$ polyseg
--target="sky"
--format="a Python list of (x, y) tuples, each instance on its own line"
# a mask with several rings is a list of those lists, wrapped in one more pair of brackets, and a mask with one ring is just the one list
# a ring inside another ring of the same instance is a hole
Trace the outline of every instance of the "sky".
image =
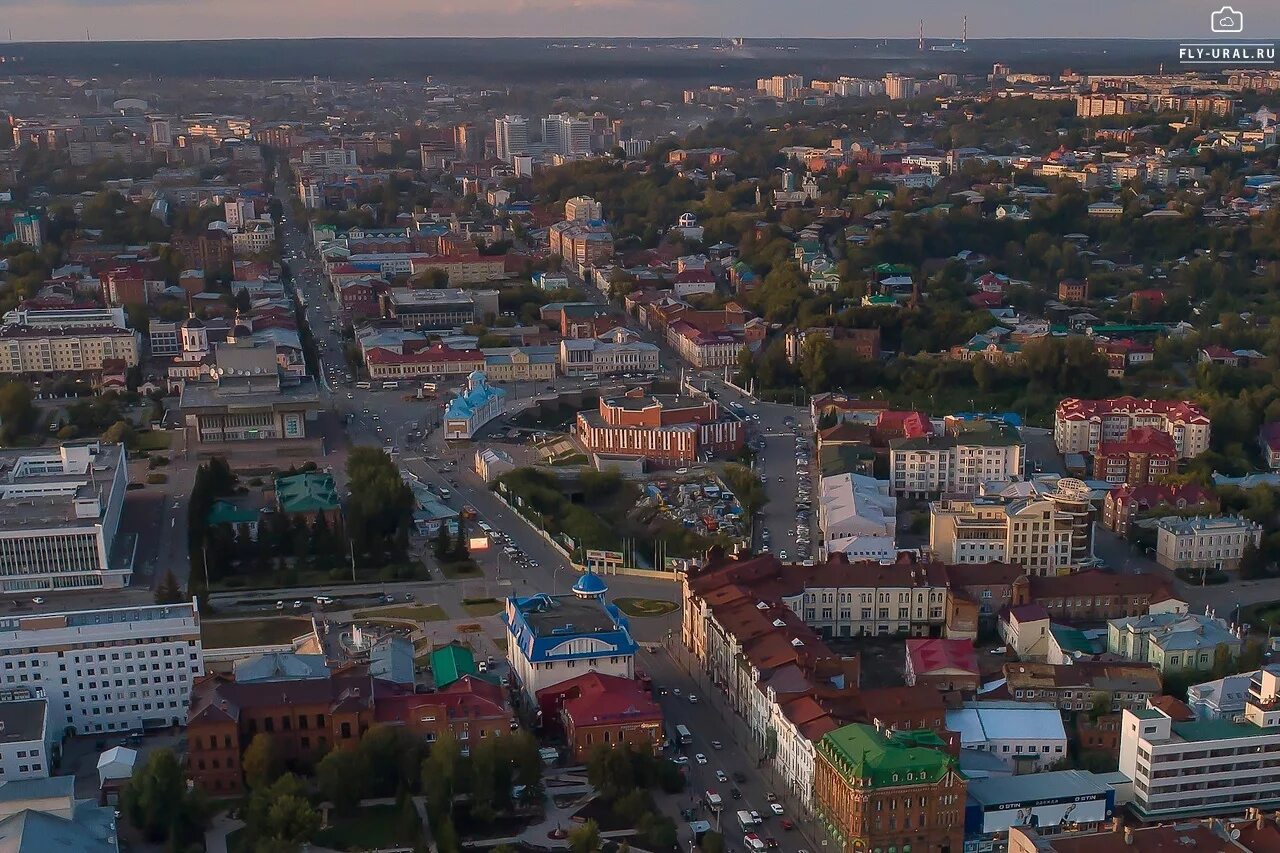
[[(14, 41), (84, 40), (86, 29), (94, 41), (209, 38), (406, 37), (530, 36), (535, 37), (820, 37), (915, 38), (920, 17), (925, 19), (926, 37), (948, 39), (960, 36), (962, 15), (968, 14), (970, 38), (1068, 37), (1209, 38), (1208, 19), (1222, 0), (847, 0), (359, 0), (9, 0), (0, 0), (0, 40), (11, 32)], [(1245, 16), (1244, 38), (1280, 39), (1280, 0), (1227, 0)]]

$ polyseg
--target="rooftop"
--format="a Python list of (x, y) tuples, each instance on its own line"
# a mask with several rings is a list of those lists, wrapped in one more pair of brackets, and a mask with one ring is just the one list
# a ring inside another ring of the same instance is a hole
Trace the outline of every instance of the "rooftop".
[(867, 779), (875, 788), (938, 781), (953, 767), (953, 760), (944, 750), (944, 743), (931, 731), (895, 731), (886, 734), (866, 724), (850, 724), (824, 735), (818, 746), (819, 752), (827, 757), (847, 777)]
[(48, 702), (44, 697), (0, 701), (0, 743), (11, 743), (43, 740), (45, 736)]
[(968, 797), (984, 805), (1020, 804), (1024, 802), (1069, 797), (1104, 797), (1110, 787), (1092, 773), (1078, 770), (1062, 770), (1014, 776), (1003, 776), (969, 780), (967, 788)]
[(112, 485), (124, 460), (122, 445), (102, 444), (96, 441), (68, 442), (55, 449), (0, 450), (0, 532), (18, 533), (28, 529), (34, 532), (42, 529), (80, 528), (104, 524), (111, 511)]

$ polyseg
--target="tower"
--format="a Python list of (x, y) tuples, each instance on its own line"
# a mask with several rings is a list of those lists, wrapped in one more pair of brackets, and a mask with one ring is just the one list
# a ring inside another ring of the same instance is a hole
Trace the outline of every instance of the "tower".
[(181, 339), (183, 358), (187, 360), (196, 360), (204, 358), (209, 352), (208, 332), (201, 320), (195, 316), (194, 312), (190, 312), (187, 320), (183, 321), (181, 328)]
[(922, 52), (925, 50), (924, 31), (924, 19), (920, 19), (919, 27), (918, 50)]
[(962, 21), (962, 45), (967, 45), (967, 15), (964, 15)]

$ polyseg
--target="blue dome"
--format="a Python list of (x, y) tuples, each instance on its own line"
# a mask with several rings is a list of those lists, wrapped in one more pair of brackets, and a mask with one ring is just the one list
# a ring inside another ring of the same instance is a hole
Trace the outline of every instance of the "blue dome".
[(575, 583), (572, 588), (574, 594), (582, 598), (600, 598), (604, 596), (608, 588), (606, 582), (593, 572), (588, 571), (582, 574)]

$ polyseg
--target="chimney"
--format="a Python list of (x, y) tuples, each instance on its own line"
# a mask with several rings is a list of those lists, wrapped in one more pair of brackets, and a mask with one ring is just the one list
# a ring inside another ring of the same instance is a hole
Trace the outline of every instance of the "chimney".
[(1132, 846), (1134, 838), (1132, 828), (1128, 827), (1124, 827), (1124, 842), (1126, 846)]

